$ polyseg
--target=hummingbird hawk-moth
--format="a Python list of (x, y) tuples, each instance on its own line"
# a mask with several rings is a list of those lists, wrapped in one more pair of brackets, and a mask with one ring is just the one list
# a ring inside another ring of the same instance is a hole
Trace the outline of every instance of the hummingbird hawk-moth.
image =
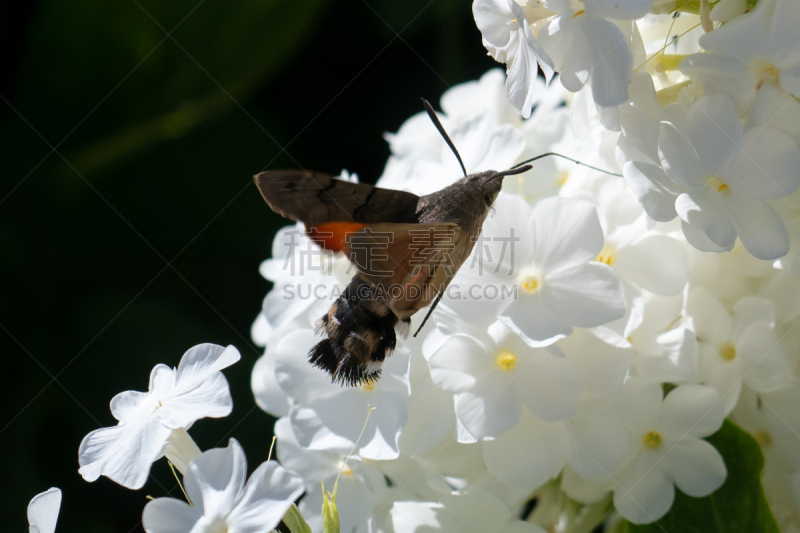
[(396, 326), (408, 333), (411, 315), (430, 306), (420, 330), (456, 273), (471, 252), (487, 215), (500, 192), (504, 176), (520, 174), (530, 170), (529, 162), (552, 153), (544, 154), (503, 171), (488, 170), (468, 175), (460, 155), (428, 102), (423, 100), (426, 111), (460, 163), (464, 177), (441, 190), (421, 197), (405, 191), (385, 189), (366, 184), (343, 181), (321, 172), (301, 170), (275, 170), (263, 172), (253, 178), (268, 206), (288, 219), (302, 222), (309, 238), (328, 251), (344, 251), (357, 270), (349, 285), (316, 324), (317, 332), (326, 336), (308, 354), (310, 362), (328, 372), (334, 381), (349, 386), (375, 382), (380, 376), (382, 363), (396, 347)]

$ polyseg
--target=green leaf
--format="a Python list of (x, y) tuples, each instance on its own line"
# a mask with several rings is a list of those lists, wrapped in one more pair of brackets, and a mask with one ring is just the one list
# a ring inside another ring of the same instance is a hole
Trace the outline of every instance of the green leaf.
[(709, 496), (702, 498), (689, 497), (676, 489), (676, 498), (671, 510), (660, 520), (652, 524), (640, 525), (627, 524), (629, 533), (748, 533), (752, 532), (769, 533), (781, 533), (766, 501), (760, 477), (765, 462), (759, 446), (753, 437), (727, 419), (719, 431), (706, 439), (716, 448), (723, 457), (728, 473), (725, 483), (716, 491)]
[(312, 529), (303, 516), (295, 504), (293, 503), (283, 518), (283, 522), (287, 526), (291, 533), (312, 533)]

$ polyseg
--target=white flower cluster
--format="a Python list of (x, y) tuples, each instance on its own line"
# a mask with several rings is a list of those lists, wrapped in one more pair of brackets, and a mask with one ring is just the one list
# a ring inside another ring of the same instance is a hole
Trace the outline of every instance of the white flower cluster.
[[(529, 174), (508, 177), (478, 242), (420, 335), (399, 342), (377, 383), (343, 388), (306, 360), (310, 348), (319, 340), (312, 328), (355, 273), (343, 255), (319, 251), (298, 225), (282, 229), (260, 271), (274, 284), (253, 327), (253, 338), (267, 349), (253, 370), (252, 385), (259, 406), (276, 417), (277, 455), (285, 467), (301, 475), (307, 494), (299, 506), (316, 532), (322, 530), (320, 481), (331, 487), (339, 474), (338, 508), (343, 532), (470, 531), (566, 531), (584, 519), (582, 532), (611, 515), (639, 524), (653, 522), (671, 510), (676, 489), (694, 498), (717, 491), (732, 468), (707, 440), (729, 418), (756, 437), (767, 459), (763, 482), (773, 512), (785, 531), (800, 527), (800, 427), (798, 357), (800, 346), (800, 198), (800, 37), (800, 4), (795, 0), (728, 0), (691, 2), (693, 13), (668, 0), (475, 0), (472, 10), (490, 55), (507, 66), (444, 93), (440, 118), (461, 153), (468, 171), (501, 170), (544, 152), (557, 152), (625, 176), (617, 177), (551, 157), (537, 161)], [(423, 112), (386, 137), (393, 152), (377, 185), (426, 195), (454, 182), (462, 175), (456, 159)], [(537, 503), (529, 517), (522, 512), (534, 497)], [(420, 325), (424, 311), (414, 316), (413, 331)]]
[[(188, 502), (166, 497), (153, 499), (143, 509), (142, 526), (147, 533), (223, 533), (228, 532), (261, 533), (275, 528), (303, 491), (302, 480), (273, 461), (263, 462), (246, 481), (247, 467), (244, 451), (233, 437), (226, 448), (215, 448), (202, 453), (186, 431), (198, 420), (207, 417), (215, 418), (227, 416), (232, 411), (232, 401), (227, 381), (221, 370), (240, 360), (240, 353), (232, 346), (225, 348), (211, 344), (201, 344), (186, 351), (176, 370), (160, 363), (151, 371), (149, 392), (127, 391), (116, 395), (111, 402), (111, 412), (120, 423), (116, 426), (92, 431), (82, 441), (79, 451), (80, 473), (88, 481), (95, 481), (101, 474), (129, 489), (138, 489), (145, 485), (153, 461), (165, 456), (185, 476), (182, 488)], [(62, 492), (51, 489), (31, 500), (28, 512), (31, 533), (54, 533)]]

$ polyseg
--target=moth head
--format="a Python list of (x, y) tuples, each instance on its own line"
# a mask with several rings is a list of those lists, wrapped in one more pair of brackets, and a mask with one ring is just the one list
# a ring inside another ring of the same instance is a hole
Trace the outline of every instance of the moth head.
[(503, 171), (489, 171), (474, 175), (473, 178), (479, 183), (482, 194), (487, 206), (491, 206), (497, 198), (502, 187), (503, 179), (505, 176), (521, 174), (531, 169), (531, 165), (526, 165), (516, 168), (514, 168)]

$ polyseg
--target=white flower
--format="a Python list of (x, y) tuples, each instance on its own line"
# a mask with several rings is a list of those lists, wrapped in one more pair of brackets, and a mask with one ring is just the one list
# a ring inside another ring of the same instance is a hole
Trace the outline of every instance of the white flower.
[(190, 504), (173, 498), (158, 498), (146, 504), (142, 517), (143, 527), (147, 533), (224, 533), (228, 532), (245, 533), (262, 533), (276, 527), (290, 506), (303, 492), (302, 480), (296, 475), (286, 470), (274, 461), (264, 462), (254, 471), (245, 484), (247, 469), (245, 454), (236, 439), (231, 439), (227, 448), (216, 448), (205, 452), (191, 462), (184, 478), (184, 485)]
[(621, 346), (628, 346), (627, 337), (641, 324), (643, 312), (642, 289), (660, 295), (673, 295), (682, 292), (688, 281), (688, 259), (684, 243), (650, 228), (651, 223), (644, 214), (635, 196), (622, 180), (614, 180), (606, 183), (598, 192), (598, 209), (606, 236), (604, 245), (596, 260), (611, 267), (621, 280), (626, 304), (626, 314), (622, 318), (592, 329), (607, 342)]
[(82, 440), (79, 451), (80, 473), (87, 481), (95, 481), (101, 474), (128, 488), (139, 489), (145, 484), (152, 462), (165, 455), (183, 472), (191, 460), (200, 453), (186, 431), (195, 421), (205, 417), (217, 418), (227, 416), (232, 411), (232, 401), (227, 381), (221, 371), (239, 360), (240, 354), (233, 345), (226, 348), (211, 344), (201, 344), (188, 350), (182, 358), (176, 370), (160, 363), (152, 370), (148, 392), (129, 391), (118, 394), (111, 400), (111, 412), (119, 422), (117, 426), (99, 429), (91, 432)]
[[(356, 442), (363, 429), (363, 435), (359, 443), (361, 456), (372, 459), (395, 459), (398, 455), (398, 441), (400, 432), (408, 417), (406, 402), (409, 394), (409, 352), (400, 344), (383, 365), (381, 379), (376, 382), (356, 387), (344, 387), (331, 381), (330, 377), (324, 370), (311, 366), (307, 360), (307, 353), (319, 340), (309, 328), (290, 333), (276, 346), (277, 358), (275, 368), (277, 382), (294, 403), (310, 408), (332, 432), (352, 442)], [(375, 413), (363, 427), (371, 406), (377, 409)]]
[[(501, 193), (495, 204), (495, 214), (488, 218), (471, 256), (457, 274), (451, 285), (455, 297), (444, 296), (441, 305), (448, 307), (466, 322), (489, 325), (499, 317), (504, 324), (522, 335), (531, 346), (546, 346), (569, 334), (573, 327), (593, 327), (624, 316), (625, 308), (620, 282), (611, 268), (594, 260), (603, 248), (603, 236), (595, 207), (583, 200), (550, 197), (541, 201), (532, 209), (523, 200)], [(485, 291), (475, 291), (474, 287), (484, 287)], [(465, 289), (466, 294), (458, 293), (458, 288)]]
[(617, 474), (613, 476), (615, 482), (614, 499), (615, 508), (626, 519), (637, 524), (652, 522), (662, 517), (672, 507), (675, 485), (688, 496), (699, 497), (708, 495), (721, 486), (727, 475), (725, 464), (716, 449), (702, 438), (711, 435), (721, 427), (723, 420), (722, 404), (719, 396), (713, 389), (699, 385), (682, 385), (674, 389), (664, 399), (661, 387), (632, 377), (625, 383), (625, 390), (616, 405), (630, 432), (633, 456), (630, 462)]
[(731, 414), (731, 418), (743, 429), (749, 432), (761, 446), (767, 468), (785, 472), (800, 472), (800, 436), (797, 431), (800, 426), (800, 413), (797, 408), (800, 397), (800, 382), (796, 377), (789, 385), (774, 392), (756, 394), (751, 390), (744, 390), (735, 409)]
[(686, 311), (693, 317), (700, 350), (699, 379), (719, 392), (723, 399), (724, 413), (728, 414), (736, 404), (742, 382), (757, 392), (771, 392), (786, 386), (791, 378), (791, 369), (785, 356), (778, 336), (774, 330), (774, 307), (771, 302), (759, 297), (749, 297), (739, 300), (730, 312), (715, 298), (700, 286), (692, 291)]
[(473, 12), (476, 23), (483, 36), (483, 43), (494, 59), (507, 64), (506, 93), (511, 104), (527, 119), (530, 115), (535, 96), (533, 91), (539, 67), (548, 81), (554, 76), (552, 62), (533, 34), (522, 7), (513, 0), (475, 0), (473, 4)]
[(448, 436), (452, 435), (455, 421), (455, 416), (453, 396), (437, 388), (431, 378), (427, 361), (423, 358), (421, 349), (412, 350), (410, 366), (410, 382), (411, 394), (407, 400), (408, 412), (408, 420), (400, 433), (399, 446), (401, 453), (410, 457), (415, 457), (428, 452)]
[(455, 414), (471, 435), (479, 439), (498, 436), (518, 424), (524, 408), (542, 420), (560, 420), (573, 414), (577, 409), (579, 386), (577, 373), (563, 359), (553, 356), (544, 349), (532, 349), (520, 337), (499, 322), (492, 325), (487, 332), (478, 333), (474, 336), (463, 334), (452, 335), (433, 353), (428, 356), (433, 382), (441, 389), (455, 395)]
[(289, 398), (279, 385), (275, 373), (275, 365), (277, 353), (276, 346), (267, 349), (266, 353), (257, 360), (253, 368), (251, 376), (251, 386), (257, 406), (272, 416), (279, 417), (288, 415), (291, 406)]
[(332, 491), (338, 477), (337, 506), (339, 511), (342, 533), (369, 532), (369, 523), (374, 507), (384, 500), (387, 494), (386, 480), (381, 473), (367, 464), (358, 456), (348, 457), (347, 451), (324, 451), (303, 449), (298, 442), (292, 430), (292, 423), (285, 417), (278, 420), (275, 425), (275, 434), (277, 438), (277, 455), (283, 466), (301, 475), (307, 493), (299, 505), (301, 512), (315, 531), (322, 531), (321, 509), (322, 505), (321, 481), (325, 486), (325, 490)]
[(586, 0), (582, 3), (568, 0), (543, 0), (545, 7), (559, 14), (539, 33), (538, 38), (553, 60), (555, 70), (559, 72), (562, 84), (570, 91), (577, 92), (587, 83), (592, 87), (594, 99), (599, 106), (612, 107), (619, 105), (628, 100), (627, 87), (632, 76), (633, 59), (629, 43), (636, 26), (624, 33), (619, 26), (607, 19), (623, 21), (643, 17), (650, 9), (653, 0), (629, 0), (622, 2), (610, 0)]
[(639, 73), (634, 75), (630, 88), (630, 100), (620, 107), (620, 126), (622, 131), (617, 144), (617, 160), (627, 184), (636, 195), (650, 218), (661, 222), (670, 221), (676, 217), (675, 200), (683, 190), (679, 185), (670, 180), (661, 167), (658, 151), (658, 143), (661, 120), (670, 120), (672, 115), (676, 116), (675, 120), (685, 116), (686, 110), (685, 105), (675, 104), (661, 108), (657, 98), (652, 78), (647, 73)]
[(390, 512), (394, 531), (406, 533), (421, 533), (435, 530), (445, 533), (545, 533), (544, 529), (534, 524), (514, 520), (508, 507), (490, 493), (478, 487), (472, 487), (458, 493), (443, 495), (440, 502), (410, 501), (395, 501)]
[(685, 132), (674, 123), (662, 122), (659, 138), (659, 153), (662, 167), (670, 179), (687, 190), (678, 196), (675, 205), (687, 240), (698, 249), (717, 252), (731, 250), (738, 235), (747, 251), (759, 259), (774, 259), (785, 255), (789, 248), (789, 238), (785, 225), (765, 199), (787, 196), (796, 190), (800, 181), (797, 169), (800, 165), (800, 150), (790, 138), (772, 128), (756, 127), (743, 132), (740, 121), (730, 100), (723, 96), (702, 97), (689, 111), (685, 121)]
[(693, 380), (697, 377), (698, 357), (698, 344), (694, 333), (692, 320), (684, 315), (683, 308), (684, 299), (682, 294), (669, 297), (661, 297), (650, 294), (645, 294), (644, 316), (641, 324), (628, 336), (628, 340), (634, 351), (635, 356), (632, 368), (637, 376), (656, 383), (679, 383)]
[[(800, 16), (800, 4), (793, 0), (760, 0), (752, 12), (738, 17), (700, 38), (699, 43), (709, 53), (695, 54), (684, 59), (680, 66), (681, 71), (700, 83), (706, 94), (726, 94), (733, 100), (740, 115), (746, 118), (750, 113), (752, 106), (758, 107), (765, 104), (768, 99), (779, 100), (779, 108), (782, 113), (797, 114), (800, 104), (792, 98), (800, 95), (800, 43), (796, 38), (797, 21)], [(788, 133), (798, 136), (800, 125), (793, 125)], [(774, 87), (777, 91), (763, 91)], [(772, 115), (766, 119), (776, 118)]]
[(27, 514), (29, 525), (29, 533), (54, 533), (60, 508), (62, 497), (61, 489), (53, 487), (31, 499), (27, 509)]
[[(512, 106), (506, 96), (504, 86), (506, 77), (502, 70), (496, 68), (488, 71), (478, 80), (455, 85), (443, 93), (440, 102), (450, 129), (454, 128), (475, 117), (487, 113), (491, 118), (494, 126), (509, 124), (518, 128), (521, 123), (520, 113)], [(537, 78), (533, 83), (535, 87), (533, 90), (537, 105), (547, 91), (546, 85)], [(425, 127), (430, 128), (431, 123), (427, 114), (423, 114), (427, 123)], [(392, 146), (392, 153), (399, 154)], [(421, 142), (417, 138), (416, 143)], [(437, 136), (441, 139), (436, 131)]]
[(586, 479), (603, 481), (607, 472), (613, 472), (624, 458), (627, 448), (627, 437), (622, 421), (610, 403), (621, 393), (624, 380), (631, 363), (631, 350), (612, 347), (587, 332), (575, 332), (570, 337), (559, 342), (557, 346), (566, 352), (566, 363), (579, 374), (580, 394), (577, 412), (568, 418), (557, 421), (549, 421), (523, 413), (522, 419), (514, 428), (483, 444), (484, 458), (487, 466), (494, 476), (508, 484), (530, 492), (557, 475), (566, 465)]
[(571, 332), (573, 327), (593, 327), (623, 316), (625, 308), (619, 280), (608, 265), (593, 261), (602, 250), (603, 236), (595, 208), (587, 202), (574, 199), (548, 198), (543, 200), (532, 210), (512, 207), (515, 220), (509, 227), (514, 227), (521, 239), (515, 250), (514, 266), (518, 292), (517, 300), (511, 302), (501, 315), (504, 323), (523, 334), (534, 342), (548, 343)]

